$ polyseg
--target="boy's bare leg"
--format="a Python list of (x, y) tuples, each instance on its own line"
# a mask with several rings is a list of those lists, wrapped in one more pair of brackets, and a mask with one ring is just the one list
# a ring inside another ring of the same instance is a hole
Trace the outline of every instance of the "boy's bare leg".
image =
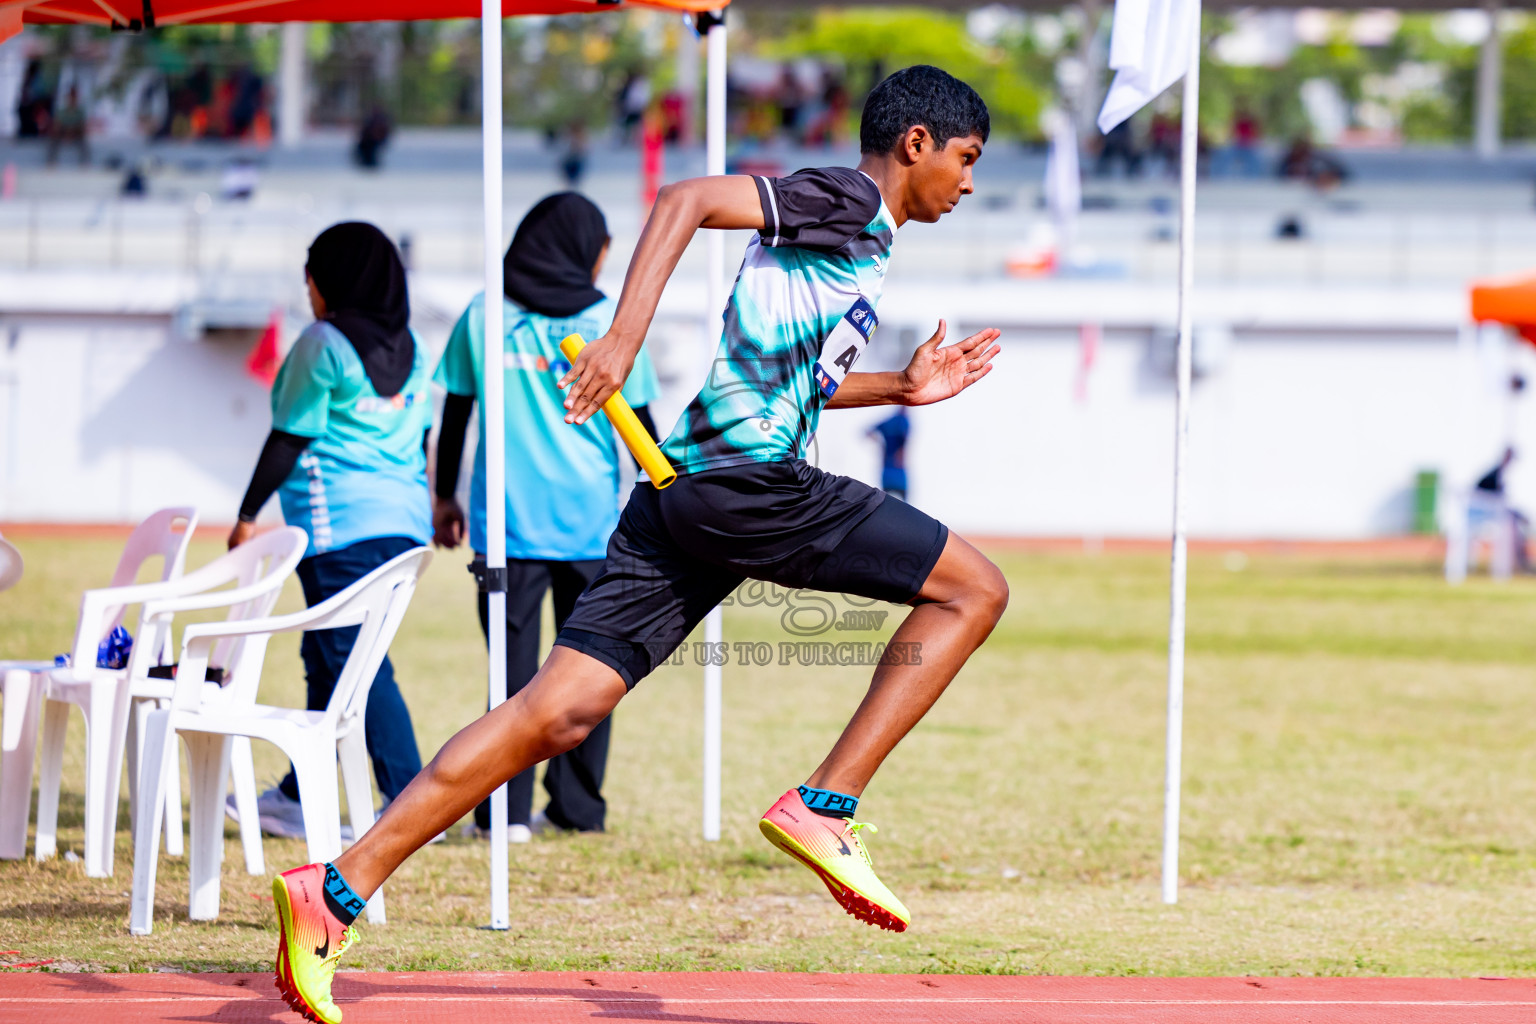
[(1007, 606), (1008, 586), (1000, 570), (970, 544), (952, 532), (938, 561), (912, 604), (916, 605), (893, 636), (889, 644), (918, 645), (920, 664), (893, 663), (877, 666), (869, 691), (828, 756), (806, 782), (810, 786), (859, 797), (886, 756), (931, 707), (969, 657), (989, 635)]
[(333, 863), (352, 889), (366, 900), (406, 858), (462, 817), (506, 780), (527, 768), (576, 746), (618, 703), (627, 691), (622, 678), (610, 667), (583, 653), (556, 645), (531, 683), (504, 703), (457, 733), (389, 806), (377, 823)]

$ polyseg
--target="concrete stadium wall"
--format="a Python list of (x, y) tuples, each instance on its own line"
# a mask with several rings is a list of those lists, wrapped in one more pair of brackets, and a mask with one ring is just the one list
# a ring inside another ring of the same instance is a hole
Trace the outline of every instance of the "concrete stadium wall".
[[(1536, 434), (1507, 408), (1499, 382), (1512, 366), (1536, 372), (1530, 350), (1458, 325), (1454, 304), (1416, 311), (1413, 296), (1398, 296), (1400, 324), (1361, 308), (1361, 296), (1338, 298), (1336, 312), (1279, 301), (1265, 314), (1253, 297), (1211, 294), (1203, 304), (1201, 364), (1192, 417), (1192, 524), (1195, 534), (1212, 537), (1358, 538), (1407, 532), (1415, 471), (1437, 468), (1450, 483), (1467, 484), (1496, 459), (1508, 430), (1527, 441), (1533, 465), (1517, 464), (1510, 483), (1516, 501), (1536, 495)], [(957, 401), (915, 410), (909, 466), (912, 500), (963, 532), (992, 535), (1159, 537), (1170, 525), (1173, 395), (1165, 299), (1101, 285), (1008, 285), (989, 289), (886, 297), (883, 325), (862, 369), (899, 365), (945, 309), (954, 313), (952, 339), (988, 323), (1004, 328), (1004, 350), (990, 379)], [(243, 370), (255, 330), (184, 334), (184, 288), (130, 286), (140, 301), (131, 313), (82, 314), (28, 298), (60, 285), (11, 274), (0, 286), (0, 487), (0, 521), (129, 522), (165, 504), (197, 503), (208, 523), (231, 522), (269, 421), (266, 390)], [(665, 430), (702, 380), (707, 366), (697, 290), (685, 282), (670, 291), (651, 339), (667, 392), (655, 411)], [(878, 447), (865, 433), (884, 409), (826, 412), (813, 456), (824, 468), (878, 481)], [(435, 353), (476, 282), (465, 275), (412, 281), (418, 333)], [(1081, 336), (1074, 322), (1104, 323), (1101, 343), (1080, 399)], [(83, 305), (81, 286), (104, 295), (110, 280), (62, 289), (74, 305)]]

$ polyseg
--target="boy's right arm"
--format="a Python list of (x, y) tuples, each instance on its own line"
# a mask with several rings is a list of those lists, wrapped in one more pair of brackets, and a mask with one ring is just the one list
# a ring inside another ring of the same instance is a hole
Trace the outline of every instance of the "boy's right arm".
[(565, 422), (585, 423), (623, 383), (644, 340), (666, 282), (698, 228), (763, 230), (765, 221), (756, 184), (750, 175), (729, 175), (688, 179), (661, 188), (631, 260), (612, 325), (606, 334), (586, 347), (559, 384), (567, 388)]

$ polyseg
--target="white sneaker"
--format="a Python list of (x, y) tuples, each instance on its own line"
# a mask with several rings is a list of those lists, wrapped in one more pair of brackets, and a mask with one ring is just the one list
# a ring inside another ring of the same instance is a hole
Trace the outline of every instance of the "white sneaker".
[[(528, 825), (516, 824), (508, 824), (507, 829), (507, 844), (525, 844), (530, 842), (534, 833)], [(472, 822), (464, 825), (461, 830), (461, 835), (467, 839), (473, 839), (490, 840), (491, 833), (489, 829), (481, 829)]]

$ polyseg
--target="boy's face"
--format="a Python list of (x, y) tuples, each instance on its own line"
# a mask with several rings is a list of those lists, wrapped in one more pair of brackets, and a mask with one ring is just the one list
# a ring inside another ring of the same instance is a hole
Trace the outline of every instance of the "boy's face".
[(913, 126), (904, 140), (911, 165), (909, 175), (908, 218), (921, 222), (935, 222), (944, 214), (953, 210), (961, 197), (973, 193), (973, 166), (982, 154), (983, 141), (976, 135), (952, 138), (941, 147), (935, 144), (932, 136), (922, 126)]

